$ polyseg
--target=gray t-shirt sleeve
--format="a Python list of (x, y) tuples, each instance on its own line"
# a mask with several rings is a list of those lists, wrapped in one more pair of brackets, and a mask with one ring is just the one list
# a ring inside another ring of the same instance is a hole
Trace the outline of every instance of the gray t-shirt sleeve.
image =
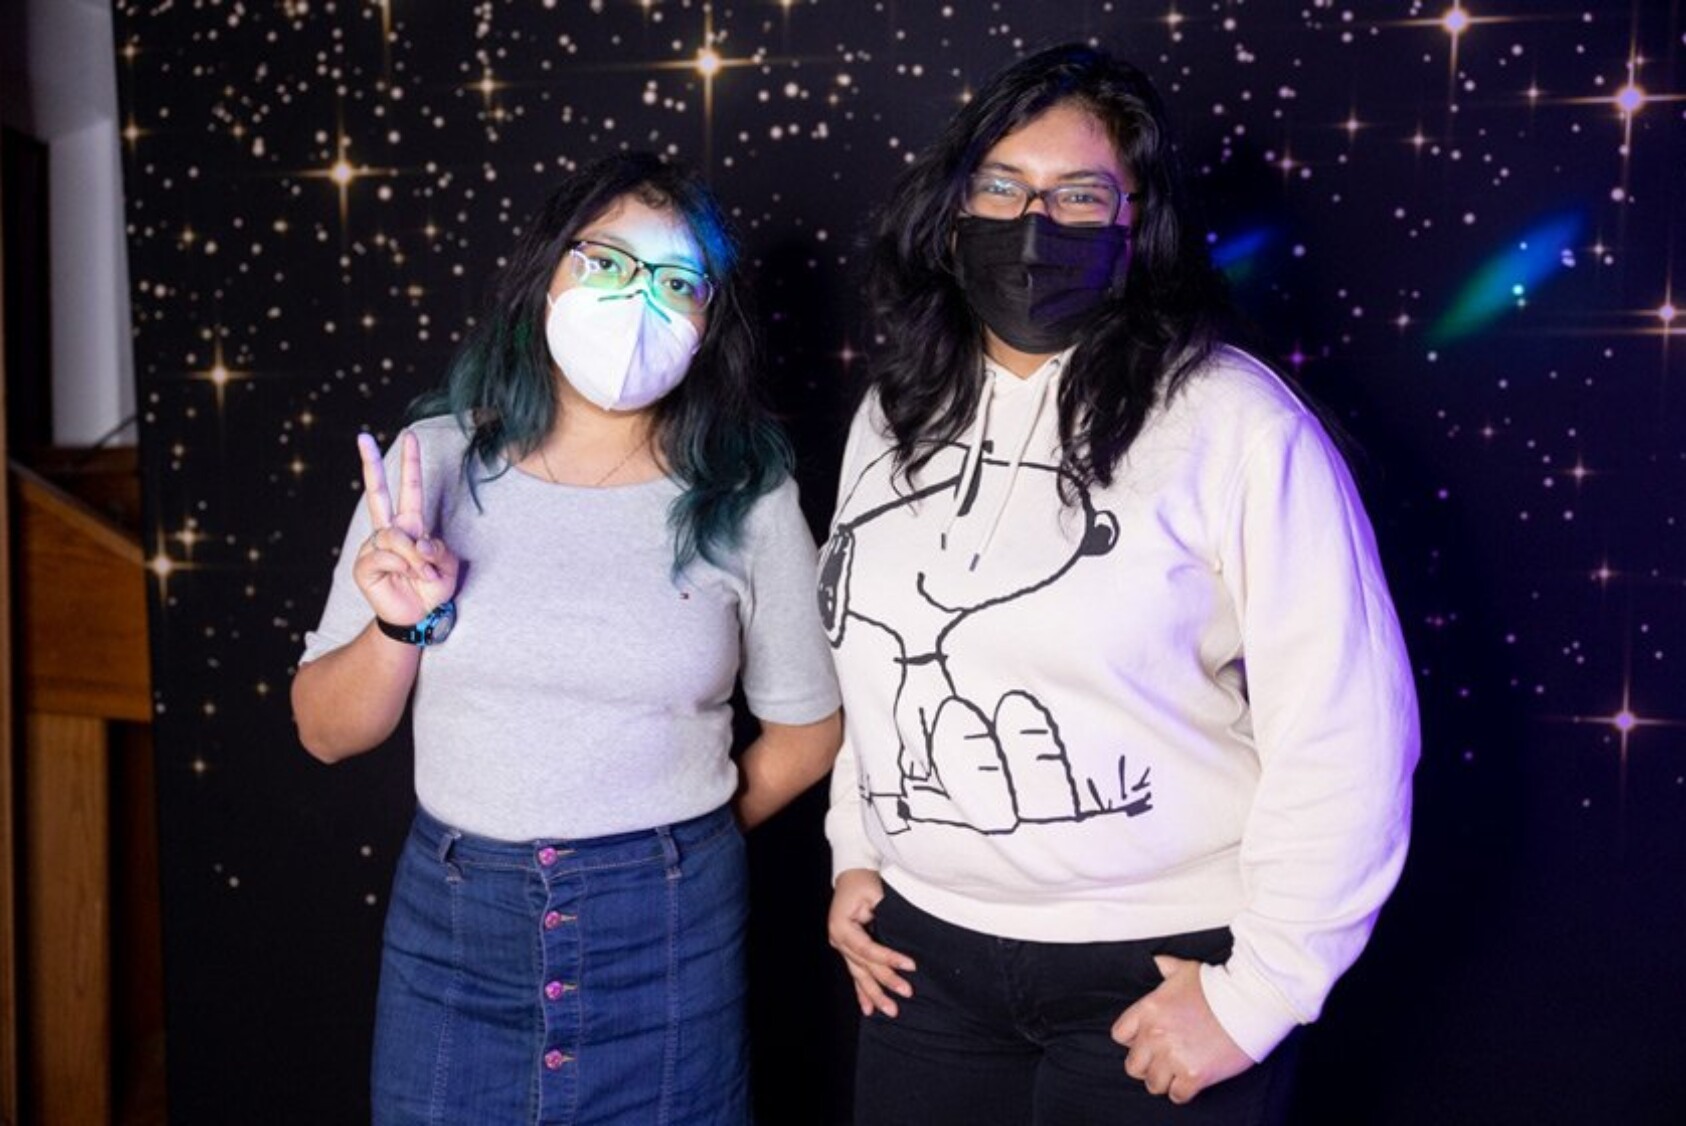
[(756, 504), (748, 518), (742, 547), (749, 588), (741, 608), (743, 639), (741, 678), (750, 712), (762, 721), (794, 725), (820, 721), (840, 707), (840, 697), (816, 599), (817, 556), (813, 539), (801, 510), (796, 482), (788, 479)]

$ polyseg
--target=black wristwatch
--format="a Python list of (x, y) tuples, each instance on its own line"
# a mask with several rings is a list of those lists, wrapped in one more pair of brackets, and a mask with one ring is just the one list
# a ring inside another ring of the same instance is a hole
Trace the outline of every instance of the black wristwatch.
[(376, 624), (384, 635), (394, 640), (419, 647), (441, 644), (449, 635), (454, 624), (456, 613), (453, 599), (449, 599), (427, 613), (421, 620), (410, 626), (399, 625), (376, 618)]

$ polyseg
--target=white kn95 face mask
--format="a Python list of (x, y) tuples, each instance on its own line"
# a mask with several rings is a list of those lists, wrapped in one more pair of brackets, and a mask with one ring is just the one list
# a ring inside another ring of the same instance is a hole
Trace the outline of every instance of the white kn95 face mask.
[(568, 381), (587, 400), (606, 410), (627, 411), (639, 410), (662, 398), (681, 382), (700, 343), (700, 333), (688, 319), (657, 306), (642, 288), (606, 292), (578, 286), (549, 299), (545, 335), (550, 355)]

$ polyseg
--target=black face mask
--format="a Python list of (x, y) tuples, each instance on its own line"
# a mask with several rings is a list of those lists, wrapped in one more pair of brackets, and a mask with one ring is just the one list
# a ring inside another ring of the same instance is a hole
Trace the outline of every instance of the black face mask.
[(1128, 263), (1129, 230), (1121, 226), (1060, 226), (1043, 214), (1027, 213), (1014, 221), (961, 216), (955, 224), (956, 276), (974, 312), (1004, 343), (1026, 353), (1049, 354), (1068, 348), (1089, 317), (1123, 279)]

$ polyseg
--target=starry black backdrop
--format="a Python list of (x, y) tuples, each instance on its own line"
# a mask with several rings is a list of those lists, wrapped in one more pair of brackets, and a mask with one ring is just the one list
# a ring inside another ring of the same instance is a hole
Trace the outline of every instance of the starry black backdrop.
[[(1686, 211), (1680, 0), (1499, 3), (1206, 0), (1011, 2), (884, 0), (116, 0), (127, 201), (153, 600), (173, 1119), (181, 1123), (364, 1122), (368, 1038), (386, 884), (410, 806), (406, 740), (330, 771), (297, 748), (285, 702), (291, 668), (322, 603), (335, 549), (358, 491), (355, 432), (392, 436), (410, 397), (439, 378), (503, 253), (558, 171), (610, 147), (652, 148), (704, 166), (733, 215), (754, 267), (777, 399), (792, 420), (808, 512), (819, 526), (828, 511), (850, 387), (866, 350), (855, 305), (863, 223), (898, 169), (984, 76), (1021, 53), (1067, 38), (1095, 38), (1142, 64), (1162, 86), (1177, 120), (1213, 247), (1269, 356), (1298, 376), (1343, 427), (1376, 524), (1420, 679), (1425, 729), (1412, 860), (1371, 945), (1306, 1041), (1298, 1120), (1310, 1123), (1663, 1123), (1686, 1116), (1686, 877), (1686, 528), (1686, 338), (1671, 284)], [(827, 885), (816, 795), (754, 840), (754, 1027), (762, 1120), (775, 1126), (845, 1120), (853, 1016), (822, 931)]]

